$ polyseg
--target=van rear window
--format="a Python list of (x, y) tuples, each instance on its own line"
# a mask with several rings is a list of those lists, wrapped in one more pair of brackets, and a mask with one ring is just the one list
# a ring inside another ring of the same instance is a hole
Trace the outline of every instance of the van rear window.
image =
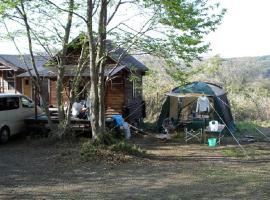
[(9, 110), (18, 109), (19, 107), (19, 97), (3, 97), (5, 98), (0, 98), (0, 111)]

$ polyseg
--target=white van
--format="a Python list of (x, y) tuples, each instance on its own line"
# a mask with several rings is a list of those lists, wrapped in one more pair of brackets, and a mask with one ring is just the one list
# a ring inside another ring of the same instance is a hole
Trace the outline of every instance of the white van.
[[(14, 135), (23, 131), (25, 127), (24, 120), (25, 119), (27, 118), (35, 115), (35, 109), (33, 101), (28, 98), (27, 97), (20, 94), (6, 94), (2, 93), (4, 94), (0, 94), (0, 143), (6, 143), (8, 140), (10, 136)], [(41, 111), (39, 107), (38, 109), (38, 113), (42, 112)]]

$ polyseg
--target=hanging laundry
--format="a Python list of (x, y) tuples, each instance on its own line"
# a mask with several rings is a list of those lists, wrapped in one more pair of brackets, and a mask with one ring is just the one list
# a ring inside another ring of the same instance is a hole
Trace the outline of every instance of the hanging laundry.
[(199, 113), (204, 112), (208, 112), (210, 111), (209, 100), (206, 96), (202, 96), (198, 98), (197, 103), (196, 112)]

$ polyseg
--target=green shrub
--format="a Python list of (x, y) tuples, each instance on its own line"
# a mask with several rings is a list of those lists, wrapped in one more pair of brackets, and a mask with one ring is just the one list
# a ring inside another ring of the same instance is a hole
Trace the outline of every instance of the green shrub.
[(92, 159), (96, 159), (98, 156), (102, 155), (102, 146), (100, 145), (95, 144), (90, 141), (88, 141), (83, 143), (81, 148), (80, 151), (80, 155), (82, 160), (84, 161), (88, 161)]
[(105, 134), (98, 141), (94, 143), (90, 140), (83, 143), (80, 150), (80, 156), (83, 161), (97, 160), (108, 159), (113, 160), (112, 156), (113, 157), (117, 160), (119, 160), (119, 155), (128, 155), (141, 156), (146, 154), (146, 151), (141, 149), (140, 147), (134, 144), (129, 144), (124, 141), (118, 140), (114, 138), (111, 134)]
[(140, 147), (134, 144), (129, 144), (125, 142), (121, 141), (123, 142), (120, 142), (111, 146), (111, 150), (116, 152), (120, 152), (125, 154), (138, 156), (141, 155), (145, 155), (146, 153), (146, 151), (141, 149)]
[(115, 138), (113, 134), (105, 133), (107, 134), (102, 134), (97, 143), (107, 145), (105, 146), (109, 146), (117, 143), (118, 141), (119, 143), (119, 139)]
[(256, 122), (252, 121), (237, 121), (236, 123), (237, 131), (241, 133), (244, 132), (256, 132), (256, 128), (257, 126)]

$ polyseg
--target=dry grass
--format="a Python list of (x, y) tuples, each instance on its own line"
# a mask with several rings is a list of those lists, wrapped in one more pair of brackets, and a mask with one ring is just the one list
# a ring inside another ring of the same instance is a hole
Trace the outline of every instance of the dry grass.
[(130, 142), (136, 144), (147, 150), (148, 156), (144, 158), (130, 157), (127, 162), (122, 162), (117, 165), (101, 161), (94, 161), (82, 162), (79, 158), (79, 145), (39, 146), (22, 141), (14, 142), (0, 147), (2, 154), (0, 160), (0, 199), (269, 199), (270, 175), (270, 147), (269, 143), (258, 143), (243, 146), (248, 152), (252, 152), (252, 156), (239, 156), (237, 145), (230, 145), (213, 148), (199, 144), (186, 144), (178, 140), (165, 143), (148, 136), (143, 138), (134, 139)]

